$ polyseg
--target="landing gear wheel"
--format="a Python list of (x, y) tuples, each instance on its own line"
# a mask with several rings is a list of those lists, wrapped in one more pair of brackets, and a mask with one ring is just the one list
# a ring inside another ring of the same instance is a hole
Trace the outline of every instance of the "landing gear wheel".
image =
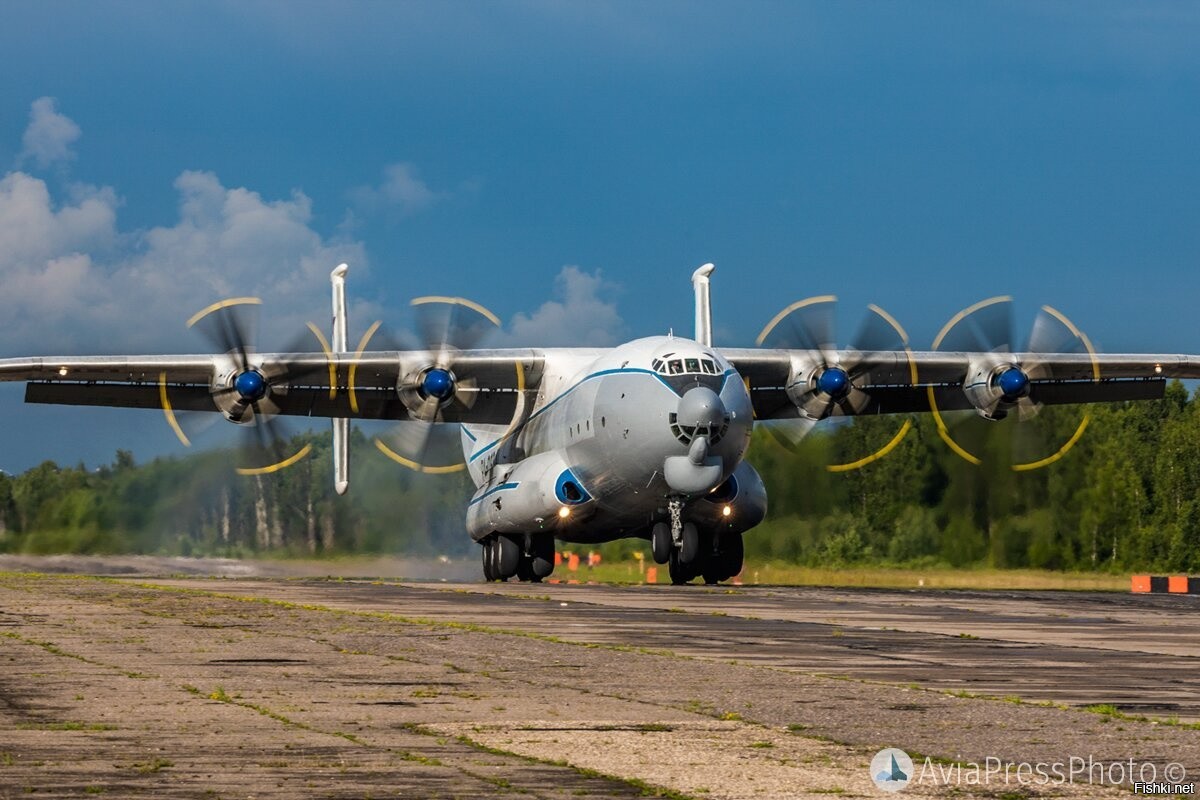
[(486, 538), (480, 542), (481, 547), (482, 565), (485, 581), (490, 582), (494, 581), (496, 578), (492, 565), (493, 561), (493, 554), (492, 550), (493, 542), (492, 538)]
[(493, 569), (497, 579), (506, 580), (516, 575), (521, 561), (521, 547), (512, 539), (503, 535), (498, 535), (495, 540), (494, 548), (495, 552), (493, 563)]
[(722, 581), (729, 580), (741, 573), (744, 562), (744, 543), (742, 533), (738, 532), (723, 532), (720, 536), (719, 542), (718, 557), (721, 565)]
[(536, 576), (532, 569), (531, 559), (522, 556), (517, 568), (516, 575), (518, 579), (523, 582), (540, 582), (541, 578)]
[(682, 562), (679, 551), (673, 548), (669, 557), (669, 571), (671, 579), (673, 585), (681, 585), (689, 583), (696, 575), (693, 565)]
[(555, 549), (553, 536), (548, 534), (539, 534), (534, 536), (532, 547), (532, 556), (530, 560), (530, 567), (533, 576), (532, 580), (539, 581), (550, 576), (554, 569), (554, 555)]
[(651, 544), (653, 560), (660, 565), (668, 563), (673, 545), (670, 526), (664, 522), (659, 522), (654, 525), (651, 532)]
[(683, 525), (682, 529), (681, 544), (679, 550), (679, 559), (682, 564), (692, 564), (696, 561), (700, 551), (700, 536), (695, 524), (688, 522)]
[(489, 541), (488, 549), (491, 574), (491, 580), (496, 581), (503, 581), (504, 579), (499, 572), (498, 565), (499, 549), (496, 536), (493, 536)]

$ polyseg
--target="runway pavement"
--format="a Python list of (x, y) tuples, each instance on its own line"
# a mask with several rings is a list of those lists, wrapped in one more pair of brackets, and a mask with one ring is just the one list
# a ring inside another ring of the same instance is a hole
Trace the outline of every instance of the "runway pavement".
[[(412, 584), (387, 581), (31, 577), (11, 574), (0, 577), (0, 797), (84, 795), (176, 797), (637, 797), (879, 797), (868, 764), (879, 749), (895, 745), (913, 756), (918, 773), (903, 796), (1086, 797), (1127, 794), (1079, 774), (1072, 783), (1022, 784), (1014, 772), (971, 782), (970, 764), (1106, 765), (1112, 781), (1114, 763), (1200, 773), (1200, 732), (1182, 723), (1200, 719), (1197, 672), (1200, 630), (1195, 598), (1113, 594), (878, 591), (834, 589)], [(1101, 704), (1116, 706), (1115, 715), (1082, 710)]]

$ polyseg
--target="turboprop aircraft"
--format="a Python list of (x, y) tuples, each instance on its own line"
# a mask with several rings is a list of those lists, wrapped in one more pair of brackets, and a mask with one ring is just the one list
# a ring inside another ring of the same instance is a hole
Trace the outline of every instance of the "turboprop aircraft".
[[(353, 350), (348, 346), (344, 264), (332, 271), (333, 319), (331, 339), (309, 323), (321, 352), (256, 352), (247, 317), (261, 302), (253, 297), (216, 302), (188, 320), (215, 343), (216, 354), (16, 358), (0, 360), (0, 381), (27, 381), (25, 402), (159, 409), (184, 444), (190, 443), (182, 419), (196, 412), (216, 413), (253, 433), (258, 457), (237, 471), (255, 477), (284, 469), (309, 455), (309, 446), (291, 453), (273, 422), (288, 415), (332, 418), (335, 490), (342, 495), (349, 485), (349, 420), (397, 420), (400, 431), (395, 439), (376, 438), (377, 449), (407, 468), (432, 474), (466, 469), (477, 488), (466, 507), (466, 530), (480, 546), (485, 579), (542, 580), (553, 571), (555, 542), (598, 543), (625, 537), (648, 539), (655, 562), (668, 565), (674, 583), (726, 581), (742, 570), (743, 534), (763, 520), (768, 501), (761, 477), (744, 459), (755, 424), (778, 425), (794, 439), (823, 419), (861, 415), (933, 413), (939, 434), (957, 454), (977, 464), (983, 457), (955, 437), (943, 414), (970, 411), (987, 420), (1034, 417), (1042, 406), (1161, 398), (1168, 378), (1200, 378), (1200, 355), (1097, 354), (1088, 339), (1058, 310), (1044, 305), (1023, 351), (1012, 348), (1010, 297), (992, 298), (963, 310), (944, 326), (929, 351), (914, 351), (898, 322), (874, 305), (853, 344), (839, 347), (833, 329), (833, 296), (814, 297), (787, 306), (762, 330), (755, 348), (720, 348), (713, 343), (709, 291), (713, 264), (694, 271), (695, 337), (654, 336), (607, 348), (478, 349), (482, 333), (500, 323), (486, 308), (461, 298), (427, 297), (413, 300), (425, 339), (422, 348), (371, 350), (380, 323), (372, 325)], [(876, 451), (829, 469), (854, 470), (883, 456), (908, 434), (912, 421), (902, 416), (894, 437)], [(1035, 469), (1059, 459), (1083, 434), (1085, 415), (1073, 435), (1050, 453), (1010, 465), (1017, 470)], [(430, 458), (446, 431), (461, 439), (462, 460), (450, 462)]]

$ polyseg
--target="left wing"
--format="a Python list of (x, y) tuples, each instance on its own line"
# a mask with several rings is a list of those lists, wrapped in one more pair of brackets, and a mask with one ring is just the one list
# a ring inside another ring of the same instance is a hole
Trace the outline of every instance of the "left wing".
[[(20, 358), (0, 360), (0, 381), (26, 381), (25, 402), (73, 405), (147, 408), (189, 411), (221, 411), (237, 398), (236, 380), (241, 371), (231, 355), (149, 355), (145, 356), (113, 356)], [(271, 413), (296, 416), (398, 420), (411, 420), (419, 403), (405, 396), (404, 388), (413, 384), (439, 355), (428, 351), (378, 351), (359, 354), (293, 353), (246, 354), (248, 365), (262, 376)], [(510, 424), (517, 395), (537, 390), (543, 369), (543, 353), (535, 350), (472, 350), (454, 354), (455, 401), (440, 408), (438, 421), (492, 424)]]
[[(762, 419), (926, 412), (933, 410), (976, 410), (988, 416), (1024, 401), (1048, 405), (1162, 398), (1167, 378), (1200, 379), (1200, 355), (1166, 354), (1073, 354), (913, 351), (860, 352), (847, 349), (816, 355), (810, 350), (753, 349), (720, 349), (747, 383), (757, 419)], [(843, 371), (844, 385), (833, 374), (822, 383), (822, 375), (831, 370)]]

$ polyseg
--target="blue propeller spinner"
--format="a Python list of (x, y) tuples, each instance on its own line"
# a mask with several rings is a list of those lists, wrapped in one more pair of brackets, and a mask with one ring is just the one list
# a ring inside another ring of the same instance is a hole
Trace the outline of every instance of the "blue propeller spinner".
[(1006, 400), (1018, 399), (1024, 395), (1029, 385), (1030, 378), (1022, 369), (1015, 367), (1010, 367), (999, 373), (996, 379), (997, 384), (1003, 393)]
[(267, 394), (267, 384), (263, 375), (255, 369), (244, 371), (237, 375), (234, 381), (234, 387), (243, 400), (250, 402), (261, 400)]
[(421, 393), (426, 397), (433, 397), (441, 401), (447, 400), (454, 395), (456, 389), (453, 375), (448, 370), (434, 367), (430, 369), (424, 374), (421, 384)]
[(848, 373), (840, 367), (829, 367), (822, 371), (817, 380), (817, 386), (820, 391), (832, 397), (837, 398), (842, 396), (849, 390), (850, 380)]

